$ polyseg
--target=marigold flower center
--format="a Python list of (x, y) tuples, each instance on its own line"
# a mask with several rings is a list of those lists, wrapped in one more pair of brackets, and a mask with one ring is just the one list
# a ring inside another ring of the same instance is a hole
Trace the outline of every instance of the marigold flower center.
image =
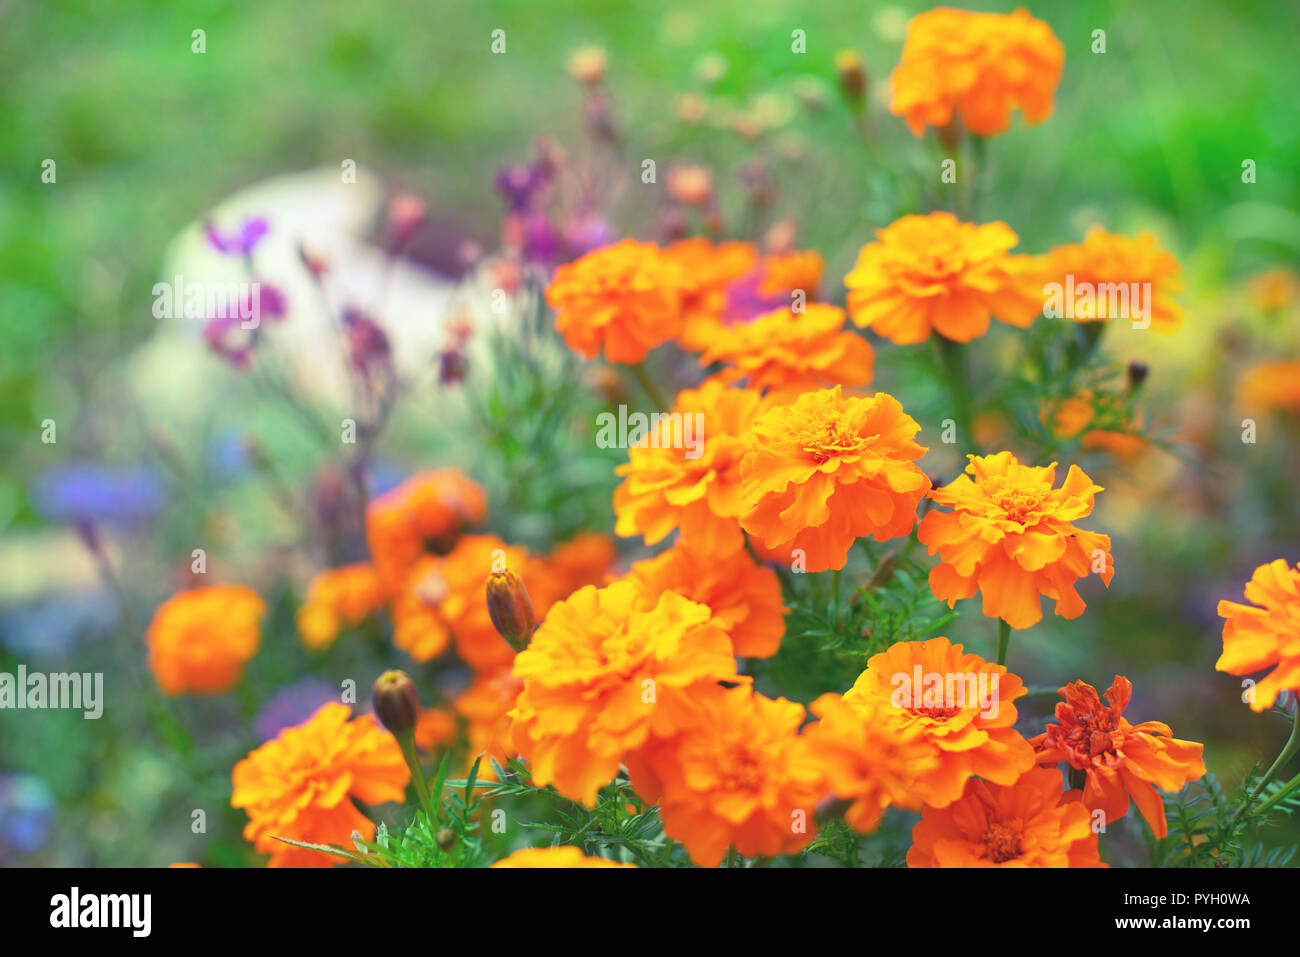
[(1007, 822), (995, 821), (990, 823), (983, 837), (988, 858), (1000, 864), (1019, 857), (1023, 854), (1023, 824), (1018, 818)]
[(996, 491), (991, 497), (994, 504), (1004, 512), (1009, 520), (1025, 525), (1029, 517), (1040, 510), (1044, 499), (1044, 492), (1040, 489), (1027, 488), (1020, 486), (1009, 486)]
[(858, 453), (864, 451), (876, 436), (864, 436), (854, 430), (845, 420), (837, 418), (826, 418), (805, 429), (800, 438), (800, 444), (803, 450), (815, 460), (820, 463), (836, 457)]

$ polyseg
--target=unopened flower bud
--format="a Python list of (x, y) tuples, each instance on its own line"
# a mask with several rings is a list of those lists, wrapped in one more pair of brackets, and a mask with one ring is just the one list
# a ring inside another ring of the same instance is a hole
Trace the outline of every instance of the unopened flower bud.
[(522, 579), (509, 569), (489, 575), (486, 584), (486, 599), (491, 620), (498, 633), (518, 652), (527, 647), (537, 623), (531, 601)]
[(1149, 372), (1149, 368), (1147, 364), (1139, 360), (1134, 360), (1129, 363), (1127, 370), (1127, 376), (1130, 389), (1135, 390), (1140, 387), (1147, 377)]
[(568, 71), (573, 78), (586, 85), (594, 85), (600, 83), (604, 77), (607, 64), (607, 58), (605, 52), (598, 47), (586, 47), (573, 54), (568, 63)]
[(386, 729), (399, 739), (412, 732), (419, 718), (420, 706), (416, 689), (408, 674), (400, 670), (390, 670), (383, 673), (374, 683), (372, 697), (374, 712)]
[(867, 85), (867, 71), (861, 56), (854, 50), (842, 50), (835, 55), (835, 67), (840, 88), (847, 98), (855, 102), (861, 102), (865, 97)]
[(435, 841), (438, 847), (445, 852), (451, 850), (455, 846), (457, 839), (455, 831), (449, 828), (442, 828), (435, 834)]

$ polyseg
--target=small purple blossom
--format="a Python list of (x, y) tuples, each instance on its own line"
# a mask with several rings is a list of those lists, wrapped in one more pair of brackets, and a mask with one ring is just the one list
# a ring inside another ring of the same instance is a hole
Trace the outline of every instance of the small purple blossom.
[(81, 526), (92, 524), (131, 525), (150, 519), (163, 505), (166, 498), (165, 484), (156, 472), (148, 468), (118, 469), (87, 461), (72, 461), (45, 470), (33, 481), (29, 491), (33, 508), (47, 520)]
[(508, 210), (512, 213), (522, 213), (535, 208), (539, 205), (551, 181), (551, 170), (540, 164), (520, 164), (507, 167), (499, 171), (494, 178), (494, 187), (506, 202)]
[(266, 219), (259, 217), (245, 218), (238, 231), (223, 234), (212, 221), (205, 222), (204, 228), (209, 244), (216, 250), (224, 254), (246, 257), (250, 256), (254, 248), (269, 231), (269, 226)]
[(54, 796), (49, 786), (40, 778), (26, 774), (0, 774), (0, 865), (9, 867), (17, 856), (34, 853), (44, 846), (49, 837), (54, 817)]
[(253, 730), (261, 742), (275, 738), (283, 729), (303, 723), (322, 705), (338, 699), (337, 688), (326, 682), (312, 677), (281, 688), (274, 693), (253, 720)]

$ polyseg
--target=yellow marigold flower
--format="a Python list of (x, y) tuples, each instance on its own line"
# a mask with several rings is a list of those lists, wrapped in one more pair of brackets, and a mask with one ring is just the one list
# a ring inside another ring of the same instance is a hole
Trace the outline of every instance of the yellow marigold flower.
[(683, 323), (682, 301), (688, 282), (679, 264), (653, 244), (627, 239), (593, 251), (572, 262), (557, 268), (546, 291), (547, 302), (556, 310), (556, 327), (570, 347), (589, 359), (603, 351), (609, 362), (632, 363), (642, 362), (649, 350), (679, 334)]
[(1284, 559), (1278, 559), (1256, 568), (1245, 588), (1245, 599), (1252, 604), (1220, 601), (1217, 612), (1225, 621), (1223, 632), (1223, 651), (1215, 666), (1217, 670), (1236, 675), (1246, 675), (1277, 666), (1253, 687), (1252, 709), (1262, 712), (1272, 707), (1281, 691), (1300, 691), (1300, 567), (1293, 567)]
[(987, 333), (990, 317), (1026, 329), (1042, 311), (1041, 263), (1033, 257), (1009, 254), (1020, 238), (1003, 221), (979, 225), (959, 221), (950, 213), (940, 211), (925, 216), (907, 215), (876, 233), (877, 239), (861, 248), (855, 267), (846, 277), (848, 313), (853, 322), (901, 345), (923, 342), (932, 330), (953, 341), (968, 342)]
[(724, 557), (697, 554), (680, 547), (673, 547), (654, 558), (635, 563), (628, 578), (643, 592), (641, 606), (646, 610), (653, 608), (663, 592), (672, 591), (710, 608), (716, 621), (726, 629), (731, 637), (736, 654), (745, 657), (769, 657), (777, 652), (784, 630), (785, 607), (779, 578), (773, 570), (758, 564), (743, 549)]
[(603, 858), (586, 856), (579, 848), (571, 846), (555, 846), (557, 847), (521, 849), (489, 866), (493, 868), (636, 868), (635, 864), (617, 862)]
[(1021, 465), (1012, 453), (1006, 451), (987, 456), (970, 455), (965, 474), (929, 495), (936, 504), (952, 508), (951, 513), (931, 509), (921, 522), (917, 538), (941, 558), (928, 578), (935, 597), (950, 603), (982, 593), (984, 615), (1002, 619), (1014, 629), (1030, 628), (1042, 618), (1041, 597), (1056, 599), (1056, 614), (1070, 619), (1078, 617), (1086, 607), (1074, 587), (1077, 579), (1096, 572), (1108, 587), (1114, 572), (1108, 536), (1080, 529), (1074, 522), (1092, 513), (1095, 493), (1102, 490), (1079, 468), (1072, 464), (1060, 489), (1055, 487), (1056, 462), (1047, 468)]
[(1027, 772), (1011, 785), (1001, 786), (971, 779), (961, 799), (943, 808), (927, 807), (913, 830), (913, 845), (906, 856), (909, 868), (957, 867), (1106, 867), (1099, 858), (1098, 835), (1093, 832), (1088, 811), (1079, 800), (1079, 791), (1062, 792), (1060, 774), (1054, 770), (1039, 768)]
[(862, 695), (850, 702), (831, 692), (816, 699), (809, 709), (821, 719), (805, 731), (810, 759), (820, 769), (833, 796), (851, 803), (844, 815), (844, 821), (862, 834), (874, 831), (884, 810), (891, 805), (916, 811), (922, 804), (915, 789), (915, 782), (933, 773), (939, 764), (938, 753), (922, 726), (874, 699)]
[(150, 666), (163, 691), (169, 695), (217, 693), (230, 690), (241, 680), (245, 663), (257, 653), (260, 640), (260, 620), (266, 612), (265, 604), (255, 591), (245, 586), (218, 585), (196, 588), (173, 595), (157, 608), (146, 635)]
[(827, 304), (808, 303), (804, 312), (796, 313), (787, 308), (778, 309), (721, 331), (700, 357), (702, 367), (719, 361), (725, 365), (717, 378), (728, 384), (744, 380), (748, 387), (791, 401), (801, 393), (838, 384), (853, 388), (871, 382), (874, 357), (873, 348), (860, 335), (843, 330), (845, 315), (842, 309)]
[(658, 430), (629, 450), (629, 461), (615, 470), (624, 480), (614, 492), (613, 505), (617, 518), (615, 533), (621, 536), (641, 535), (651, 546), (680, 528), (682, 545), (704, 555), (723, 556), (742, 549), (743, 539), (737, 519), (742, 510), (740, 464), (746, 448), (745, 433), (756, 416), (772, 403), (753, 390), (729, 389), (714, 379), (693, 390), (685, 390), (678, 395), (670, 417), (660, 421)]
[(957, 115), (975, 135), (992, 136), (1009, 128), (1013, 109), (1020, 108), (1028, 124), (1046, 121), (1053, 109), (1053, 96), (1063, 71), (1064, 48), (1049, 26), (1022, 9), (1008, 15), (980, 13), (939, 7), (916, 16), (910, 21), (901, 60), (891, 76), (892, 92), (891, 113), (905, 118), (911, 132), (919, 138), (927, 125), (946, 128)]
[(366, 563), (358, 563), (322, 571), (314, 577), (308, 587), (305, 601), (297, 613), (297, 623), (301, 639), (308, 648), (319, 650), (331, 645), (344, 626), (356, 626), (384, 604), (384, 591), (373, 565)]
[(347, 844), (351, 834), (358, 830), (366, 841), (374, 838), (375, 825), (354, 806), (353, 798), (369, 804), (403, 800), (410, 774), (395, 737), (380, 729), (368, 715), (349, 721), (350, 710), (345, 704), (324, 704), (306, 723), (286, 729), (235, 764), (231, 806), (244, 809), (250, 817), (243, 833), (259, 852), (271, 853), (270, 867), (327, 867), (339, 862), (326, 854), (286, 845), (276, 837), (318, 844)]
[(464, 529), (483, 520), (487, 512), (487, 498), (482, 488), (456, 468), (444, 468), (419, 473), (369, 503), (365, 516), (367, 540), (376, 571), (387, 590), (396, 591), (405, 583), (411, 568), (423, 553), (444, 554), (451, 549)]
[(692, 716), (676, 738), (654, 742), (628, 764), (636, 793), (659, 804), (666, 834), (684, 845), (694, 862), (704, 867), (718, 867), (729, 845), (745, 856), (795, 853), (807, 844), (815, 831), (815, 809), (825, 789), (821, 773), (807, 756), (806, 743), (797, 732), (804, 718), (803, 706), (782, 698), (770, 699), (753, 692), (748, 685), (725, 689), (714, 687), (692, 698)]
[(929, 488), (929, 480), (915, 463), (927, 450), (912, 441), (920, 428), (894, 397), (882, 392), (868, 398), (845, 397), (839, 388), (806, 393), (790, 405), (773, 407), (753, 423), (749, 450), (742, 461), (743, 501), (750, 506), (740, 519), (741, 526), (759, 541), (768, 554), (803, 560), (806, 572), (843, 568), (854, 540), (870, 534), (880, 541), (907, 535), (916, 523), (916, 506)]
[(1168, 835), (1165, 808), (1156, 787), (1178, 792), (1187, 782), (1205, 776), (1206, 768), (1202, 759), (1203, 744), (1173, 738), (1171, 728), (1162, 722), (1149, 721), (1134, 725), (1122, 716), (1132, 696), (1132, 683), (1118, 674), (1105, 694), (1105, 704), (1092, 686), (1080, 680), (1058, 689), (1063, 701), (1055, 707), (1056, 723), (1048, 724), (1044, 732), (1032, 740), (1040, 764), (1068, 763), (1072, 768), (1085, 773), (1086, 781), (1081, 800), (1086, 808), (1103, 812), (1105, 825), (1115, 821), (1126, 813), (1132, 800), (1158, 839)]
[(1238, 383), (1237, 392), (1238, 403), (1245, 411), (1264, 412), (1276, 410), (1300, 410), (1300, 360), (1278, 360), (1257, 363), (1248, 368), (1242, 375)]
[(1287, 308), (1300, 299), (1300, 278), (1291, 270), (1279, 268), (1260, 272), (1251, 277), (1247, 284), (1247, 291), (1254, 305), (1263, 312), (1274, 312)]
[(592, 806), (599, 788), (612, 779), (625, 755), (644, 745), (651, 735), (666, 736), (678, 731), (689, 699), (722, 680), (738, 681), (731, 641), (708, 607), (666, 591), (652, 611), (639, 610), (640, 591), (631, 582), (617, 582), (603, 589), (587, 586), (552, 608), (527, 649), (515, 658), (513, 674), (525, 683), (512, 711), (514, 747), (531, 765), (534, 780), (540, 787), (553, 783), (561, 793)]
[[(1173, 255), (1160, 247), (1154, 234), (1146, 232), (1132, 238), (1110, 233), (1095, 225), (1086, 234), (1083, 242), (1054, 247), (1046, 258), (1047, 279), (1059, 285), (1060, 304), (1065, 317), (1081, 323), (1105, 321), (1110, 318), (1127, 319), (1138, 323), (1148, 319), (1152, 330), (1172, 333), (1183, 323), (1184, 310), (1172, 296), (1182, 290), (1181, 266)], [(1046, 306), (1049, 315), (1053, 309), (1049, 299)]]
[(843, 698), (847, 703), (885, 709), (921, 731), (933, 750), (937, 764), (915, 778), (915, 795), (929, 805), (944, 806), (960, 797), (967, 780), (975, 775), (1000, 784), (1011, 784), (1035, 763), (1032, 746), (1013, 728), (1018, 716), (1014, 700), (1027, 692), (1020, 678), (1002, 666), (965, 652), (963, 646), (939, 637), (923, 641), (899, 642), (868, 660), (866, 669)]

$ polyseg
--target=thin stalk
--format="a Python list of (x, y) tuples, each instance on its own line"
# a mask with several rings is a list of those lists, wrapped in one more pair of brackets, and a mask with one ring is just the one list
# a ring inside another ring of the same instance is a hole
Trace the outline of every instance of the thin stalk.
[[(1300, 747), (1300, 700), (1297, 704), (1293, 717), (1291, 733), (1281, 752), (1266, 772), (1259, 780), (1248, 796), (1246, 800), (1234, 815), (1232, 823), (1236, 822), (1250, 807), (1258, 797), (1268, 782), (1281, 770)], [(1280, 790), (1256, 809), (1255, 814), (1264, 812), (1300, 784), (1300, 775), (1297, 775)]]
[(643, 361), (629, 366), (629, 367), (645, 394), (658, 409), (666, 411), (670, 408), (648, 374)]
[(1004, 619), (998, 618), (998, 638), (997, 661), (999, 665), (1005, 666), (1011, 634), (1011, 627)]
[(973, 416), (970, 387), (968, 381), (963, 345), (936, 333), (936, 338), (941, 376), (952, 400), (954, 417), (960, 435), (959, 442), (971, 451), (978, 452), (973, 433)]

